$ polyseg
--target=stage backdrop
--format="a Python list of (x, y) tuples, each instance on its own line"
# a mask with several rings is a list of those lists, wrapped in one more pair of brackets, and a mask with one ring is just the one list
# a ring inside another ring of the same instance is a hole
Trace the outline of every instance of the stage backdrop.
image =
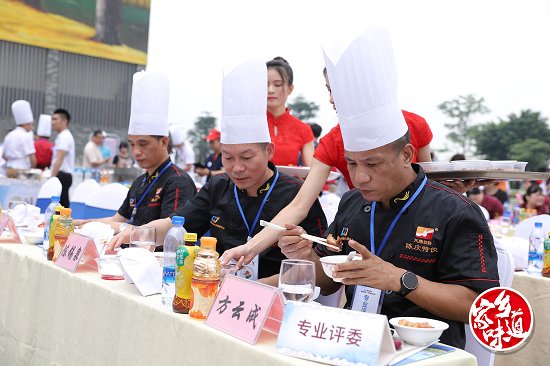
[(13, 42), (120, 61), (135, 64), (145, 65), (147, 60), (147, 49), (150, 7), (150, 0), (0, 0), (0, 39)]

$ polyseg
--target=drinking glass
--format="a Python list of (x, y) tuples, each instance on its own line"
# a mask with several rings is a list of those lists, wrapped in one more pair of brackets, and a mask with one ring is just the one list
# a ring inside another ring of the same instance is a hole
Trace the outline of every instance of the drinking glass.
[(26, 202), (20, 201), (9, 201), (8, 206), (8, 214), (13, 220), (16, 225), (21, 224), (26, 217), (27, 211), (27, 206)]
[(130, 233), (130, 240), (129, 247), (136, 247), (143, 248), (152, 252), (154, 252), (156, 245), (156, 231), (154, 227), (142, 226), (132, 226)]
[(315, 265), (312, 261), (303, 260), (285, 259), (281, 263), (279, 278), (279, 287), (282, 291), (284, 296), (288, 300), (304, 302), (309, 302), (313, 299), (315, 288)]

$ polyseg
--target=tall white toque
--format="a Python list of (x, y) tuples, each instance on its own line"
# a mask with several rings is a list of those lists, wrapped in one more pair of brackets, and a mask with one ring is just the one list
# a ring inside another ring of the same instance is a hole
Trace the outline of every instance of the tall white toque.
[(345, 149), (353, 152), (370, 150), (391, 143), (406, 134), (408, 128), (397, 100), (397, 78), (396, 67), (389, 32), (381, 28), (369, 28), (360, 36), (348, 42), (342, 42), (323, 49), (326, 66), (331, 89), (339, 120)]
[(11, 107), (14, 118), (17, 126), (35, 122), (34, 121), (32, 110), (29, 102), (25, 100), (18, 100), (13, 102)]
[(267, 103), (267, 68), (264, 61), (246, 61), (235, 67), (230, 72), (225, 74), (223, 79), (222, 94), (221, 143), (226, 144), (267, 143), (271, 142), (266, 115)]
[(52, 126), (51, 119), (51, 115), (43, 114), (41, 114), (38, 121), (37, 133), (36, 133), (38, 136), (49, 137), (51, 136), (51, 130)]
[(169, 104), (169, 80), (167, 76), (159, 72), (152, 72), (142, 71), (134, 74), (131, 103), (131, 112), (128, 131), (128, 135), (144, 135), (169, 136), (168, 112)]

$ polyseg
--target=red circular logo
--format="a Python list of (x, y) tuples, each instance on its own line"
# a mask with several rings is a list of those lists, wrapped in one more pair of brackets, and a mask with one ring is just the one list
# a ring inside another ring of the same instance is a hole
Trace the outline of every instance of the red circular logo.
[(534, 326), (534, 319), (531, 306), (522, 294), (512, 288), (500, 287), (496, 287), (485, 291), (478, 296), (472, 305), (470, 310), (469, 317), (470, 330), (480, 344), (491, 351), (500, 352), (512, 351), (525, 343), (529, 338)]

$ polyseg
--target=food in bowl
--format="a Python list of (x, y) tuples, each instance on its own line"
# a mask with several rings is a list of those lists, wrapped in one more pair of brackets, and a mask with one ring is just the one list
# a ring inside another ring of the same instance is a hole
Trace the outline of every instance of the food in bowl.
[(433, 326), (428, 322), (415, 322), (409, 321), (405, 319), (401, 319), (398, 323), (399, 325), (412, 327), (419, 328), (433, 328)]
[(463, 170), (489, 170), (491, 167), (491, 161), (487, 160), (456, 160), (451, 162), (451, 164), (452, 170), (456, 171)]
[(496, 170), (513, 171), (514, 167), (517, 162), (516, 160), (505, 160), (503, 161), (492, 161), (491, 164), (491, 170)]
[[(418, 346), (425, 346), (436, 342), (440, 337), (444, 330), (448, 329), (449, 325), (445, 322), (433, 319), (414, 317), (397, 317), (389, 320), (390, 323), (394, 328), (401, 339), (407, 343)], [(406, 324), (423, 325), (423, 327), (404, 325), (400, 324), (405, 319)], [(427, 324), (430, 327), (426, 327)]]
[[(340, 264), (346, 262), (348, 255), (333, 255), (329, 256), (321, 257), (320, 260), (323, 270), (325, 274), (336, 282), (342, 282), (342, 278), (334, 278), (332, 275), (334, 265)], [(356, 255), (352, 260), (362, 260), (362, 257), (360, 255)]]
[(425, 172), (448, 171), (451, 170), (451, 166), (449, 162), (445, 161), (437, 161), (435, 162), (420, 162), (419, 164)]
[(527, 167), (528, 162), (523, 162), (519, 161), (514, 164), (514, 168), (512, 168), (516, 171), (520, 171), (522, 172), (526, 170), (526, 165)]

